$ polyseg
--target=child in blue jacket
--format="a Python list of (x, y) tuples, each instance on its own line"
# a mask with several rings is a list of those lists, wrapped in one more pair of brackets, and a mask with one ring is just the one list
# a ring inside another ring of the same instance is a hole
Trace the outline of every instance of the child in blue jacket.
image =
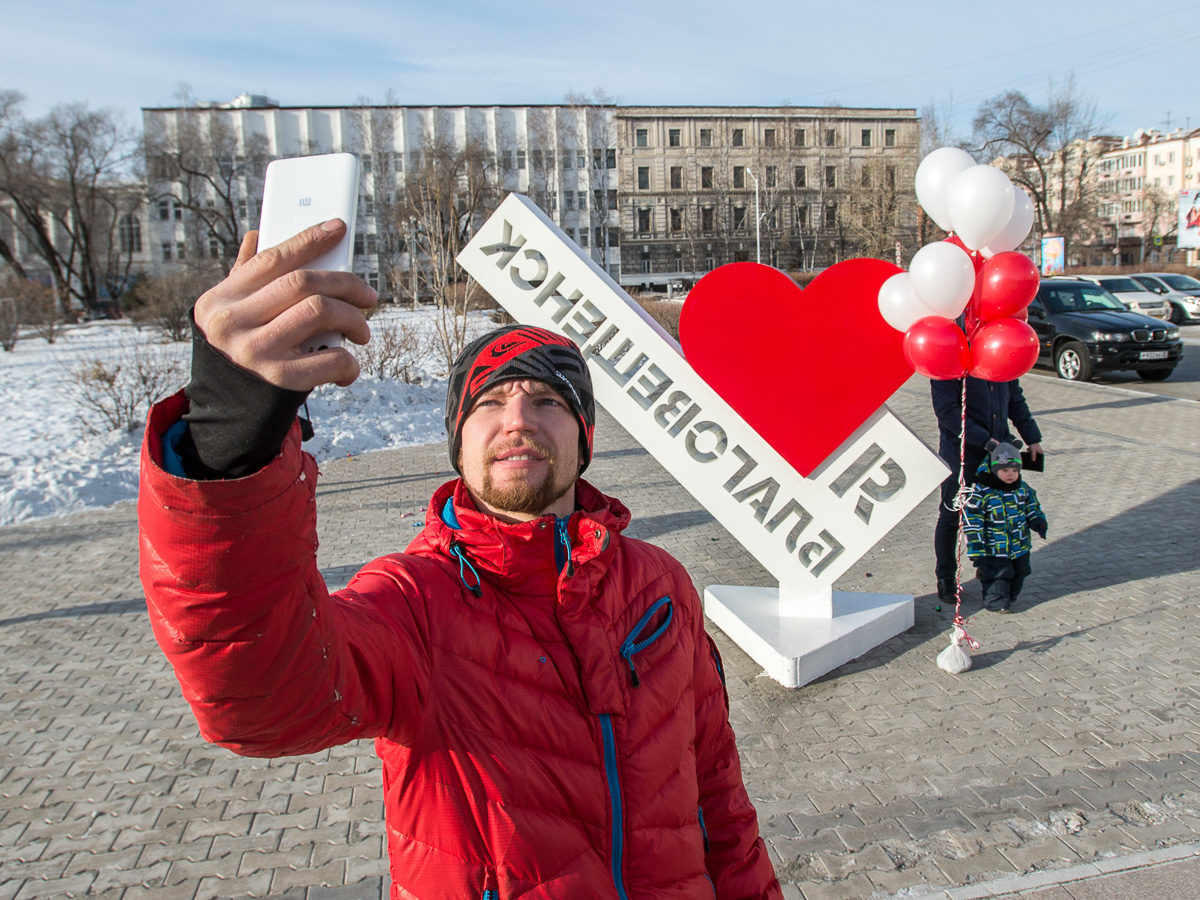
[(1009, 613), (1030, 570), (1031, 530), (1044, 539), (1047, 533), (1047, 521), (1037, 499), (1036, 492), (1022, 481), (1020, 456), (1017, 447), (1009, 443), (999, 443), (978, 468), (976, 483), (964, 505), (964, 532), (968, 543), (967, 551), (975, 566), (983, 591), (984, 606), (991, 611)]

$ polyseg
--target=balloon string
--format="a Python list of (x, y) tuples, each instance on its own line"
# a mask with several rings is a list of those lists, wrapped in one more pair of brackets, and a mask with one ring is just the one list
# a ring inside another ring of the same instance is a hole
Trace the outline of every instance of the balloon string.
[(959, 483), (954, 503), (958, 516), (958, 529), (956, 533), (956, 562), (955, 593), (956, 599), (954, 624), (960, 628), (973, 649), (978, 649), (979, 644), (966, 633), (967, 620), (962, 617), (961, 610), (963, 591), (963, 536), (965, 532), (965, 503), (967, 495), (965, 472), (966, 425), (967, 409), (967, 381), (965, 376), (960, 379), (961, 384), (960, 395), (960, 451), (958, 479)]

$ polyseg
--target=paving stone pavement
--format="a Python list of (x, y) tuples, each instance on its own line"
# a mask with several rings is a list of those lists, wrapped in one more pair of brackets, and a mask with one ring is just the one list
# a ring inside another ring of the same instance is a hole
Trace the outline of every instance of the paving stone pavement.
[[(952, 611), (931, 597), (933, 500), (928, 500), (842, 579), (839, 588), (916, 594), (916, 627), (805, 688), (785, 691), (720, 633), (745, 777), (787, 897), (814, 900), (932, 895), (1023, 873), (1061, 869), (1200, 840), (1200, 620), (1197, 615), (1200, 404), (1030, 376), (1025, 385), (1051, 453), (1047, 474), (1031, 476), (1050, 520), (1050, 541), (1038, 545), (1017, 616), (977, 616), (971, 631), (984, 644), (971, 671), (955, 678), (936, 669), (933, 656), (946, 644)], [(0, 900), (80, 896), (190, 900), (268, 895), (296, 900), (375, 900), (387, 891), (379, 768), (369, 741), (298, 759), (246, 760), (204, 743), (150, 634), (136, 570), (136, 521), (132, 503), (107, 509), (0, 529)], [(326, 463), (319, 492), (322, 543), (319, 561), (331, 586), (341, 586), (361, 563), (408, 543), (431, 489), (449, 476), (443, 448), (430, 445)], [(685, 561), (700, 589), (711, 583), (770, 584), (769, 576), (616, 424), (602, 415), (591, 480), (632, 506), (635, 535), (662, 545)], [(936, 439), (926, 383), (914, 378), (894, 397), (891, 408), (929, 443)], [(973, 615), (980, 607), (977, 584), (970, 582), (963, 609)]]

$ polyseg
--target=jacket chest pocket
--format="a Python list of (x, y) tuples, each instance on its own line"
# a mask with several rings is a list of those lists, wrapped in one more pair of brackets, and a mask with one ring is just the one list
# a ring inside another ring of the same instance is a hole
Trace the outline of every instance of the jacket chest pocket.
[(670, 595), (665, 595), (654, 602), (638, 621), (620, 646), (620, 654), (629, 667), (633, 687), (640, 687), (641, 677), (638, 670), (640, 665), (644, 673), (655, 657), (652, 647), (668, 633), (673, 617), (673, 605)]

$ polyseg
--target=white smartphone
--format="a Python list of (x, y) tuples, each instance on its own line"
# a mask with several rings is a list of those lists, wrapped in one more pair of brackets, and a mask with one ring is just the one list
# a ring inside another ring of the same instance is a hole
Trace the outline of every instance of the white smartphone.
[[(278, 245), (307, 228), (334, 218), (341, 218), (347, 224), (347, 231), (336, 247), (305, 265), (306, 269), (352, 271), (355, 225), (358, 198), (359, 164), (357, 157), (348, 152), (275, 160), (268, 164), (266, 171), (258, 239), (258, 251)], [(305, 353), (341, 346), (343, 336), (336, 332), (321, 332), (299, 345)]]

